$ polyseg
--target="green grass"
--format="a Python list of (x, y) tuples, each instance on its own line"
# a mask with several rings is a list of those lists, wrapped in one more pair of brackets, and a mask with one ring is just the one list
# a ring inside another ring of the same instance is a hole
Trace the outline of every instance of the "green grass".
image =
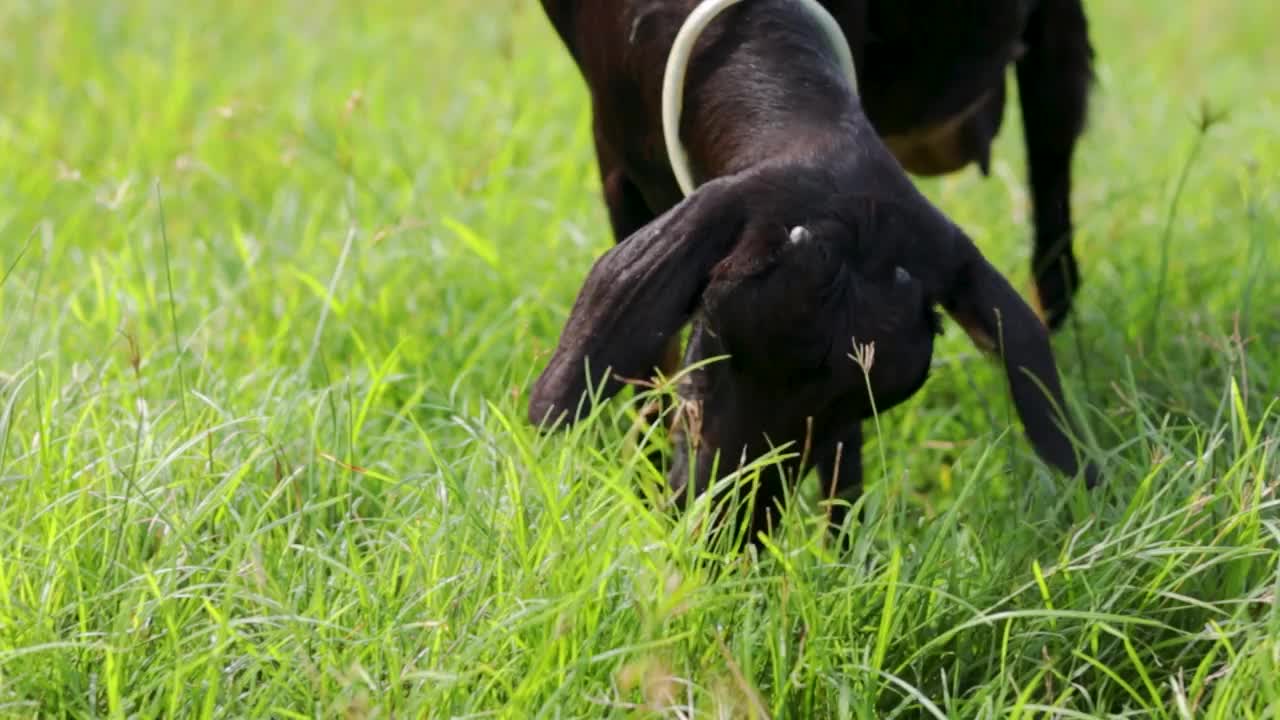
[[(1054, 342), (1074, 407), (1111, 482), (1090, 495), (1040, 466), (1011, 422), (1001, 375), (949, 327), (925, 391), (883, 417), (864, 448), (868, 487), (850, 552), (837, 554), (817, 526), (823, 509), (802, 495), (762, 552), (731, 555), (706, 545), (691, 523), (650, 509), (658, 477), (623, 446), (629, 404), (621, 399), (567, 436), (540, 437), (525, 424), (523, 399), (593, 258), (610, 245), (591, 150), (585, 89), (534, 2), (221, 1), (217, 2), (10, 0), (0, 4), (0, 716), (23, 717), (636, 717), (1275, 718), (1280, 711), (1280, 402), (1280, 49), (1273, 43), (1280, 10), (1266, 0), (1090, 3), (1101, 80), (1077, 163), (1078, 242), (1086, 279), (1075, 322)], [(970, 172), (921, 185), (1020, 287), (1029, 288), (1027, 207), (1017, 110), (1011, 107), (990, 180)], [(1228, 116), (1204, 134), (1196, 130), (1202, 102)]]

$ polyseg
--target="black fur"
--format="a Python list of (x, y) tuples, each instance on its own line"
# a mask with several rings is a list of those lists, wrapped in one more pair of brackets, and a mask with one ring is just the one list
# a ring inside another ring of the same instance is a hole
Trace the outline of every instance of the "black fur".
[[(985, 166), (1003, 107), (1004, 71), (1015, 61), (1022, 90), (1035, 208), (1039, 290), (1054, 323), (1065, 314), (1079, 277), (1070, 251), (1069, 166), (1073, 143), (1081, 130), (1091, 54), (1079, 0), (1024, 2), (824, 2), (846, 32), (858, 67), (861, 98), (847, 91), (834, 53), (812, 19), (789, 0), (749, 0), (727, 10), (709, 27), (694, 51), (686, 82), (681, 134), (700, 186), (688, 199), (680, 194), (663, 145), (660, 112), (662, 72), (674, 35), (697, 0), (543, 0), (543, 7), (584, 75), (592, 94), (597, 155), (617, 246), (596, 261), (579, 294), (554, 355), (533, 388), (529, 415), (535, 423), (571, 422), (591, 378), (605, 380), (604, 397), (659, 367), (671, 373), (679, 329), (694, 321), (686, 364), (721, 354), (729, 357), (692, 373), (681, 394), (701, 408), (701, 423), (682, 429), (671, 484), (701, 493), (712, 480), (779, 443), (812, 444), (811, 458), (827, 488), (848, 499), (859, 491), (861, 420), (907, 399), (922, 386), (929, 368), (940, 305), (980, 344), (1003, 358), (1014, 401), (1031, 443), (1044, 460), (1069, 475), (1082, 469), (1061, 420), (1062, 395), (1045, 325), (963, 233), (916, 190), (903, 168), (942, 173), (972, 162)], [(966, 112), (944, 141), (921, 147), (912, 137)], [(753, 528), (764, 530), (771, 499), (781, 493), (781, 479), (761, 491)], [(855, 342), (876, 347), (868, 379), (850, 357)], [(809, 237), (794, 243), (788, 233), (795, 225), (807, 228)], [(1098, 477), (1090, 464), (1083, 469), (1090, 486)]]

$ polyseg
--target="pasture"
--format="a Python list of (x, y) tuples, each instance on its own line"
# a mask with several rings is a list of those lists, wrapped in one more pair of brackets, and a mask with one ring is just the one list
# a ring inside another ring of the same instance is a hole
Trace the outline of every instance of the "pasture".
[[(737, 554), (706, 543), (693, 514), (675, 518), (652, 507), (661, 481), (627, 435), (638, 402), (619, 397), (569, 434), (541, 436), (525, 420), (525, 399), (592, 261), (611, 243), (592, 152), (586, 89), (536, 3), (507, 0), (217, 2), (7, 0), (0, 16), (0, 717), (271, 717), (1272, 718), (1280, 714), (1280, 88), (1280, 7), (1263, 0), (1088, 2), (1099, 80), (1075, 167), (1076, 241), (1084, 278), (1074, 318), (1053, 342), (1072, 408), (1109, 483), (1089, 494), (1036, 462), (1011, 412), (1003, 376), (949, 321), (923, 392), (866, 426), (864, 515), (844, 553), (824, 535), (812, 483), (801, 490), (768, 545)], [(1029, 287), (1029, 220), (1016, 101), (1010, 103), (989, 179), (971, 170), (920, 184), (1024, 293)]]

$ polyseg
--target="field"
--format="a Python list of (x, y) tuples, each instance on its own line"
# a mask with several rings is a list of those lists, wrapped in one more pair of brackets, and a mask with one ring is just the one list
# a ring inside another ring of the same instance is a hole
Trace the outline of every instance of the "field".
[[(621, 397), (568, 435), (540, 436), (525, 421), (525, 399), (592, 260), (610, 245), (592, 154), (586, 91), (536, 3), (498, 0), (217, 2), (6, 0), (0, 7), (0, 717), (269, 717), (1280, 718), (1280, 155), (1280, 6), (1264, 0), (1088, 2), (1099, 66), (1089, 130), (1076, 159), (1077, 241), (1085, 279), (1075, 320), (1053, 340), (1071, 402), (1109, 484), (1090, 494), (1037, 462), (1011, 413), (1001, 373), (950, 323), (924, 391), (868, 426), (863, 520), (842, 553), (819, 528), (824, 510), (806, 485), (760, 552), (728, 553), (651, 503), (660, 479), (625, 437), (636, 402)], [(1017, 103), (1011, 103), (990, 179), (972, 171), (920, 184), (1023, 291), (1029, 290), (1030, 231)]]

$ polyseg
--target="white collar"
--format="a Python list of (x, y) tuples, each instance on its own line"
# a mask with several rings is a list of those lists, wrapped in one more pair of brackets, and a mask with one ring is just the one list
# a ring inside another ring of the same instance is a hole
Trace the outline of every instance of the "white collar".
[[(704, 0), (687, 17), (677, 34), (669, 54), (664, 74), (662, 92), (662, 118), (664, 139), (669, 160), (681, 190), (687, 197), (696, 187), (686, 151), (679, 137), (679, 127), (683, 101), (683, 92), (688, 65), (695, 43), (708, 25), (724, 10), (743, 0)], [(817, 0), (792, 0), (803, 7), (818, 22), (840, 58), (842, 68), (854, 94), (858, 92), (857, 76), (849, 44), (837, 21)]]

